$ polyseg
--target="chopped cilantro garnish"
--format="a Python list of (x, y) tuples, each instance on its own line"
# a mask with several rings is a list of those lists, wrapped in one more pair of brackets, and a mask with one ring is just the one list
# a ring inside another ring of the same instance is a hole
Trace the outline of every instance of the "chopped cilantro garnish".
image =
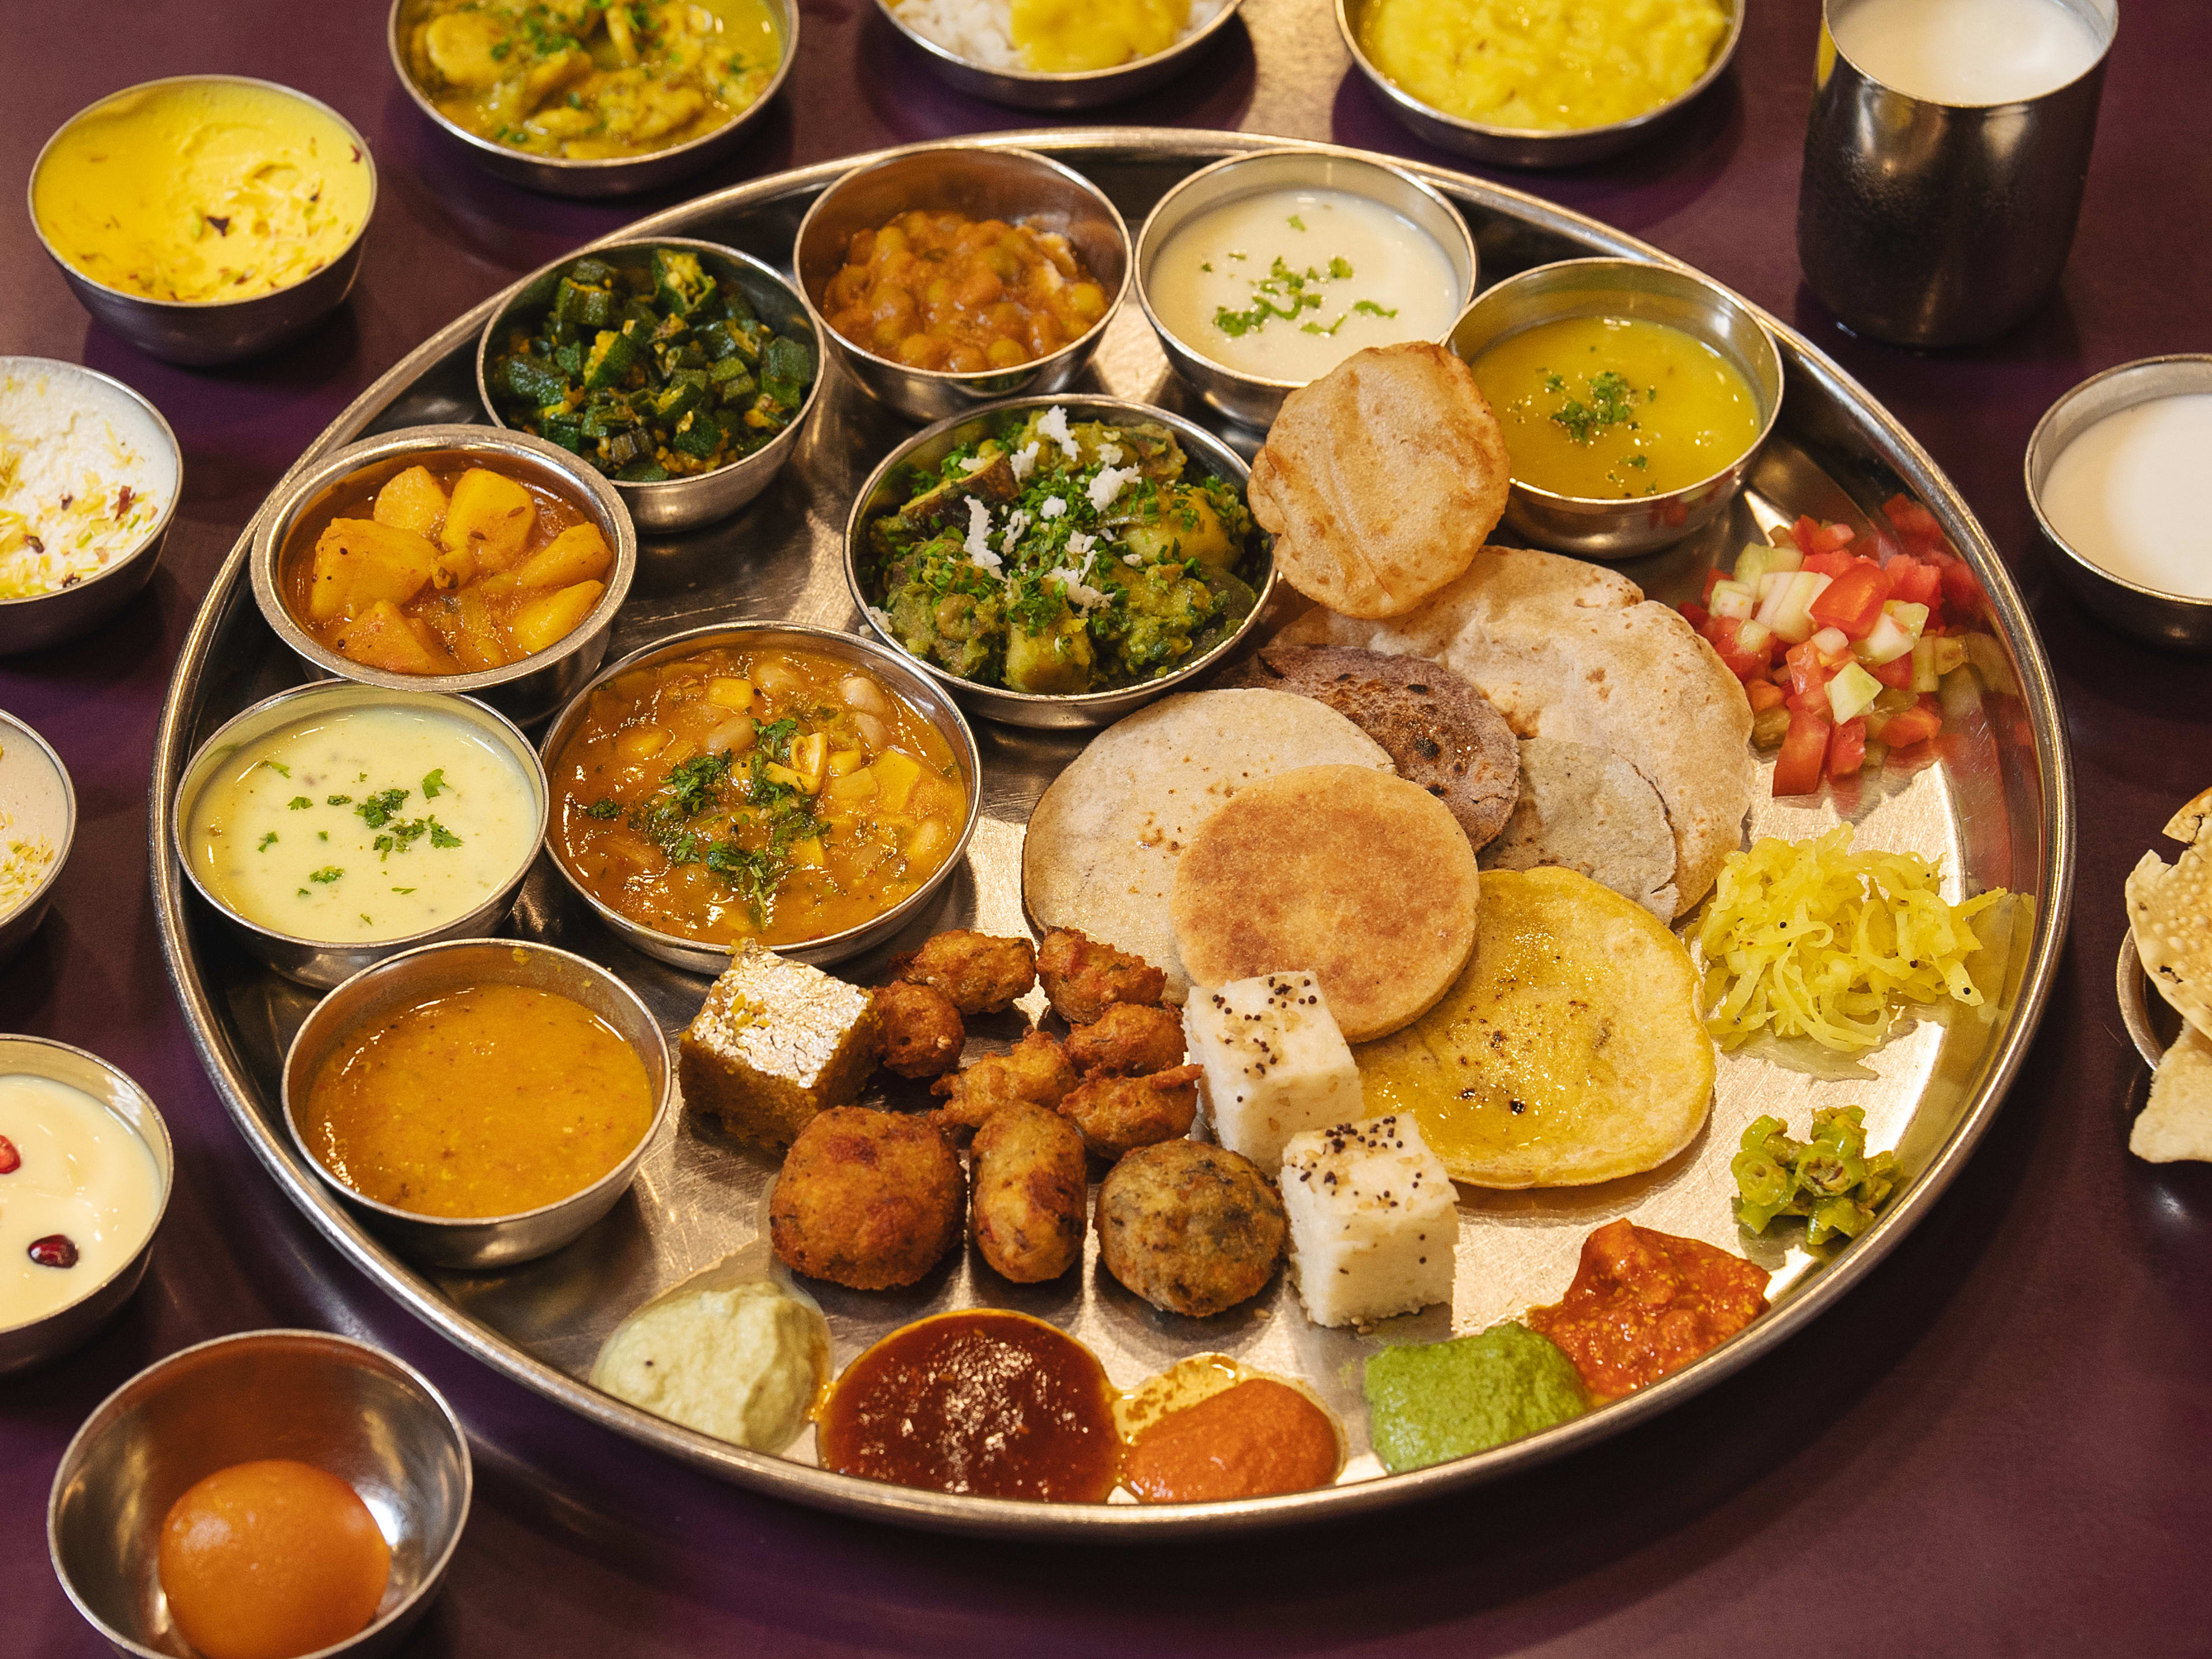
[(1301, 216), (1294, 214), (1288, 217), (1287, 222), (1291, 228), (1304, 233), (1307, 228)]
[(271, 845), (278, 841), (278, 833), (271, 830), (263, 837), (257, 850), (264, 851)]
[(1385, 308), (1374, 301), (1363, 299), (1354, 302), (1352, 310), (1358, 313), (1386, 318), (1394, 318), (1399, 313), (1396, 307)]
[(289, 810), (297, 811), (310, 808), (313, 804), (310, 797), (301, 795), (294, 798), (289, 804)]
[(434, 817), (428, 820), (431, 845), (437, 848), (455, 848), (462, 845), (462, 838), (448, 830)]
[(264, 759), (260, 763), (275, 771), (281, 775), (289, 779), (291, 775), (291, 769), (288, 765), (272, 759)]
[(622, 817), (622, 803), (611, 797), (594, 803), (584, 809), (586, 817), (603, 822), (611, 821)]
[(391, 890), (394, 894), (410, 895), (416, 890), (413, 886), (405, 887), (393, 886)]
[(450, 787), (445, 783), (442, 769), (435, 769), (422, 778), (422, 793), (426, 799), (434, 799)]
[(388, 822), (411, 793), (404, 789), (392, 788), (366, 798), (356, 806), (355, 811), (369, 828), (380, 828)]
[(333, 794), (327, 797), (327, 804), (335, 806), (341, 806), (352, 804), (353, 797), (346, 794)]
[(336, 866), (325, 866), (311, 873), (308, 878), (311, 882), (324, 884), (332, 884), (343, 875), (343, 868)]

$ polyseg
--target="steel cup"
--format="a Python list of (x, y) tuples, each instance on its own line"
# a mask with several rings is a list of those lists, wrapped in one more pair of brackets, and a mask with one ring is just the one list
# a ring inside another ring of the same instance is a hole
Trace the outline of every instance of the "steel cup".
[(2027, 318), (2053, 290), (2071, 246), (2084, 186), (2110, 45), (2118, 26), (2117, 0), (2058, 0), (2091, 30), (2100, 48), (2096, 62), (2074, 80), (2032, 99), (1982, 106), (1948, 105), (1912, 96), (1878, 82), (1837, 47), (1832, 25), (1860, 0), (1825, 0), (1817, 75), (1803, 159), (1797, 228), (1800, 263), (1811, 289), (1853, 331), (1898, 345), (1936, 349), (1989, 339)]

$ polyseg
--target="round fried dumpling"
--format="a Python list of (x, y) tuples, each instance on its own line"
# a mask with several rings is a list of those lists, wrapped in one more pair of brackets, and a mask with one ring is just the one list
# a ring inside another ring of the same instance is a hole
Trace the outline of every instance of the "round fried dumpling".
[(1271, 1279), (1285, 1252), (1289, 1226), (1282, 1201), (1258, 1166), (1235, 1152), (1188, 1139), (1170, 1139), (1132, 1152), (1114, 1166), (1099, 1187), (1096, 1213), (1102, 1261), (1121, 1285), (1156, 1307), (1194, 1317), (1208, 1317), (1257, 1295)]
[(1255, 519), (1276, 536), (1273, 555), (1278, 570), (1298, 592), (1346, 616), (1378, 619), (1404, 613), (1463, 573), (1504, 515), (1511, 467), (1501, 428), (1467, 364), (1442, 345), (1417, 342), (1357, 351), (1325, 376), (1288, 395), (1252, 468), (1247, 495)]
[(825, 1109), (810, 1121), (793, 1143), (773, 1188), (769, 1205), (771, 1243), (778, 1257), (795, 1272), (862, 1291), (906, 1285), (921, 1279), (958, 1243), (963, 1230), (966, 1182), (959, 1160), (934, 1126), (923, 1117), (850, 1107)]
[(1362, 767), (1316, 766), (1287, 772), (1243, 788), (1203, 826), (1177, 866), (1171, 902), (1177, 949), (1194, 983), (1213, 986), (1279, 972), (1311, 971), (1346, 1042), (1383, 1036), (1417, 1018), (1451, 987), (1474, 947), (1480, 883), (1474, 853), (1450, 810), (1417, 784)]
[(1430, 1012), (1395, 1035), (1355, 1051), (1369, 1113), (1409, 1112), (1455, 1180), (1494, 1188), (1585, 1185), (1650, 1170), (1678, 1153), (1695, 1138), (1710, 1112), (1715, 1073), (1714, 1046), (1698, 1016), (1698, 979), (1686, 948), (1648, 909), (1580, 874), (1556, 867), (1483, 874), (1480, 943), (1466, 971)]

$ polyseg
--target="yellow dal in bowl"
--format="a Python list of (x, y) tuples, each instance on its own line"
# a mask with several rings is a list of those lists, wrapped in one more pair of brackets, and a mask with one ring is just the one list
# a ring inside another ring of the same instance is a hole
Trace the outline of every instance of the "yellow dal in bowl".
[(1359, 22), (1359, 44), (1375, 66), (1407, 93), (1446, 114), (1489, 125), (1533, 130), (1574, 130), (1601, 126), (1644, 115), (1680, 96), (1705, 73), (1729, 27), (1729, 14), (1717, 0), (1374, 0)]
[(608, 1023), (571, 999), (533, 988), (491, 982), (432, 999), (360, 1030), (319, 1069), (301, 1120), (302, 1138), (320, 1163), (340, 1182), (370, 1200), (417, 1214), (448, 1218), (493, 1218), (520, 1214), (580, 1193), (621, 1164), (647, 1132), (653, 1119), (652, 1091), (641, 1059)]

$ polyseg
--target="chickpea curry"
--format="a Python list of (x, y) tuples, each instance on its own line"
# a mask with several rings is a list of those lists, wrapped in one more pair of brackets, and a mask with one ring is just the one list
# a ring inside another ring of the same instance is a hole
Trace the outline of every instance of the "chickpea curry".
[(869, 674), (823, 655), (799, 650), (720, 647), (619, 674), (595, 692), (583, 720), (550, 768), (558, 808), (552, 845), (565, 867), (592, 896), (633, 921), (698, 943), (786, 945), (818, 938), (864, 924), (910, 896), (952, 855), (966, 815), (968, 783), (946, 741), (930, 721)]
[(478, 137), (532, 154), (572, 160), (613, 159), (652, 154), (698, 139), (726, 125), (762, 97), (782, 58), (785, 43), (766, 0), (678, 0), (673, 4), (621, 0), (427, 0), (410, 9), (405, 34), (408, 70), (442, 114)]
[(547, 648), (572, 633), (599, 604), (615, 556), (600, 528), (571, 501), (488, 466), (425, 464), (408, 467), (366, 495), (343, 499), (309, 538), (312, 520), (295, 531), (278, 562), (278, 587), (295, 621), (324, 647), (363, 665), (404, 674), (452, 675), (501, 668)]
[(1105, 316), (1109, 298), (1062, 234), (994, 219), (975, 221), (958, 212), (915, 210), (901, 215), (879, 229), (858, 231), (849, 243), (847, 261), (824, 289), (821, 308), (837, 333), (862, 349), (912, 368), (969, 374), (1007, 368), (1045, 358), (1085, 334)]

